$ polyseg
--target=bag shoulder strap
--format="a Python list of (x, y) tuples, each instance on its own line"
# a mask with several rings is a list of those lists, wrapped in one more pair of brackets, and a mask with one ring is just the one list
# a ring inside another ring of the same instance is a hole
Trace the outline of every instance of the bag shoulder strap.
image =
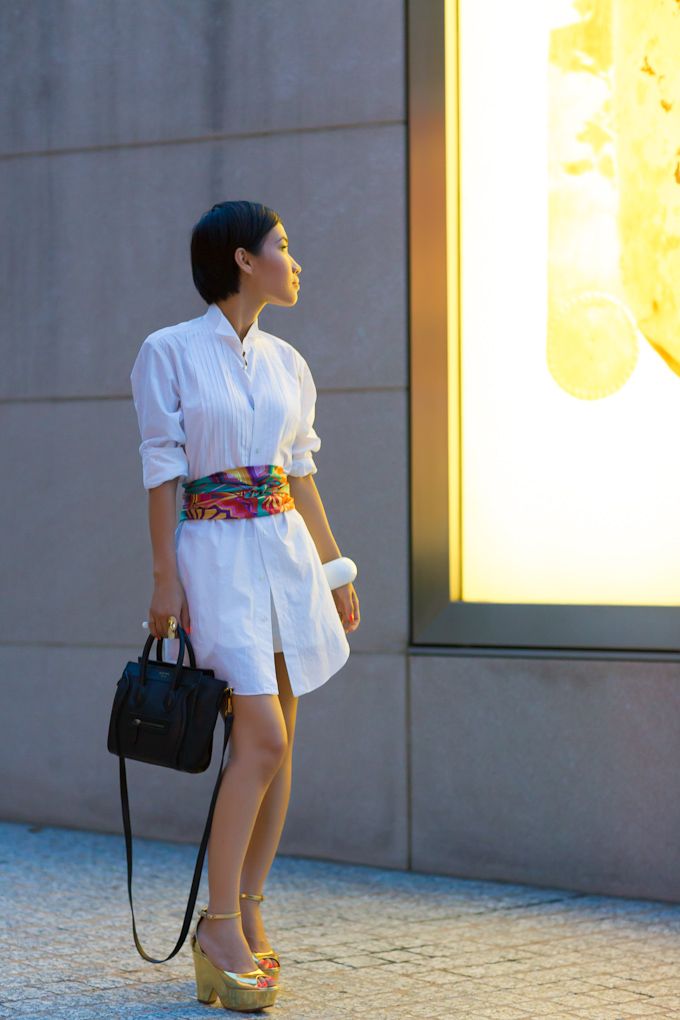
[(132, 916), (133, 935), (136, 947), (142, 957), (152, 963), (164, 963), (173, 957), (183, 945), (189, 930), (191, 919), (199, 888), (204, 858), (209, 838), (214, 810), (223, 774), (224, 757), (233, 720), (233, 713), (224, 714), (224, 735), (221, 761), (197, 858), (188, 902), (181, 932), (174, 948), (168, 956), (162, 959), (153, 958), (145, 952), (137, 936), (132, 895), (132, 872), (133, 868), (132, 839), (125, 762), (124, 755), (119, 755), (121, 801), (126, 844), (128, 893)]

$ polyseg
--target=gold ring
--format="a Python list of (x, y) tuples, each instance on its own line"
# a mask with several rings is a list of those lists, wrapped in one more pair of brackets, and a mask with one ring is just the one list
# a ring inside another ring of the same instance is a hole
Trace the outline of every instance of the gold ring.
[(176, 638), (177, 624), (177, 619), (173, 616), (168, 617), (168, 639)]

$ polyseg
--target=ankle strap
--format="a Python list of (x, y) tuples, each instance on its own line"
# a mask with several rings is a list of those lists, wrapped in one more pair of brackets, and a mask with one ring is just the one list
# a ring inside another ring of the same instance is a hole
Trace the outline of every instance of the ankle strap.
[(199, 915), (208, 919), (225, 919), (237, 917), (241, 914), (241, 910), (231, 913), (208, 913), (206, 906), (199, 909)]
[(241, 898), (249, 899), (257, 901), (261, 901), (265, 898), (264, 894), (254, 894), (245, 892), (241, 892), (240, 895)]

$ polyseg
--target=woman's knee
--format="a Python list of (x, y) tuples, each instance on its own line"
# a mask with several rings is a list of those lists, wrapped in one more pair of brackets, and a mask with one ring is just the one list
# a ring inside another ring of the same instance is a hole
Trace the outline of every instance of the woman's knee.
[(259, 753), (260, 763), (265, 771), (275, 773), (285, 760), (288, 749), (288, 739), (286, 729), (285, 725), (270, 728), (263, 737), (259, 747)]
[(276, 772), (285, 759), (288, 749), (288, 734), (285, 720), (276, 696), (244, 696), (240, 698), (234, 697), (234, 720), (231, 741), (232, 746), (231, 755), (247, 761), (250, 768), (255, 768), (264, 773)]

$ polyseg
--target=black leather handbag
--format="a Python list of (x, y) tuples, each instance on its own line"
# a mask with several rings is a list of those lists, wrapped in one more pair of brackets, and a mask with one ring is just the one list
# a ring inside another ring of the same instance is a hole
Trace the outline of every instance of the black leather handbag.
[[(142, 655), (134, 662), (129, 660), (117, 685), (110, 718), (107, 746), (109, 751), (119, 757), (121, 801), (126, 844), (128, 887), (134, 941), (140, 956), (152, 963), (164, 963), (179, 951), (187, 936), (196, 899), (215, 806), (223, 773), (224, 758), (233, 720), (232, 689), (226, 682), (215, 677), (213, 670), (197, 668), (193, 649), (188, 634), (178, 625), (179, 653), (176, 663), (162, 661), (162, 641), (149, 634)], [(191, 889), (181, 933), (173, 951), (163, 959), (152, 958), (144, 950), (137, 936), (132, 895), (132, 841), (125, 762), (127, 758), (190, 773), (205, 772), (212, 757), (213, 734), (218, 714), (222, 714), (225, 723), (222, 757), (196, 862)], [(157, 640), (156, 660), (149, 660), (153, 640)], [(183, 665), (185, 647), (189, 653), (190, 666)]]

